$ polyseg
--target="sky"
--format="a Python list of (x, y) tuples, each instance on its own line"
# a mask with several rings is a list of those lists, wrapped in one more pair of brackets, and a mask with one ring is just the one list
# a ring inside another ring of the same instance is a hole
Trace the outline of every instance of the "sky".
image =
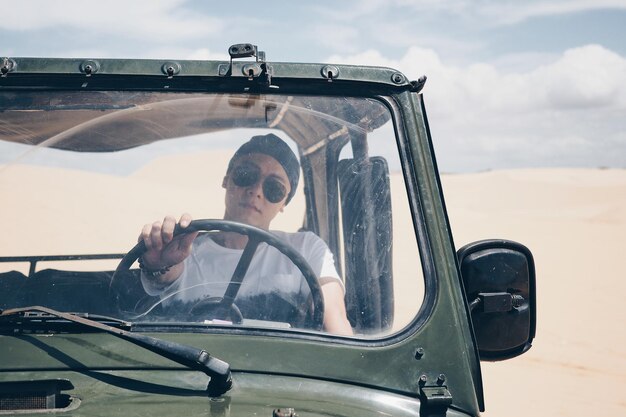
[(227, 49), (231, 44), (248, 42), (259, 46), (269, 61), (325, 62), (395, 67), (413, 80), (425, 75), (429, 78), (423, 91), (438, 164), (442, 172), (473, 172), (497, 169), (559, 167), (626, 168), (626, 0), (441, 0), (249, 1), (151, 0), (87, 2), (71, 0), (20, 0), (2, 8), (3, 24), (0, 28), (0, 56), (19, 57), (143, 58), (166, 59), (227, 59)]

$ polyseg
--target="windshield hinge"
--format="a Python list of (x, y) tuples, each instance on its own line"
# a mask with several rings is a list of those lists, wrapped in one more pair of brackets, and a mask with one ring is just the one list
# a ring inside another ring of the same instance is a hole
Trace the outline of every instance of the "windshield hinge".
[(445, 416), (448, 408), (452, 403), (453, 399), (451, 394), (446, 385), (443, 384), (447, 378), (441, 373), (437, 379), (437, 385), (427, 385), (428, 381), (427, 377), (423, 374), (420, 378), (419, 384), (420, 386), (419, 390), (420, 406), (420, 417), (430, 417)]
[[(256, 45), (247, 43), (243, 44), (237, 44), (230, 46), (228, 51), (230, 56), (230, 60), (229, 64), (219, 64), (218, 71), (219, 76), (246, 76), (250, 81), (256, 80), (261, 84), (271, 86), (272, 68), (266, 63), (265, 52), (259, 51)], [(255, 57), (255, 61), (251, 61), (241, 66), (241, 74), (234, 72), (233, 59), (250, 58)]]

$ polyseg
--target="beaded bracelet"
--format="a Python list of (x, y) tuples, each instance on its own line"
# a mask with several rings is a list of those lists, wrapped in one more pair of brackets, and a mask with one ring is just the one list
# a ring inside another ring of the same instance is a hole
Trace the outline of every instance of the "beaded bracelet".
[(142, 272), (144, 272), (147, 276), (154, 277), (158, 277), (165, 274), (170, 271), (172, 265), (156, 270), (151, 270), (146, 267), (143, 261), (143, 259), (141, 256), (138, 260), (139, 266)]

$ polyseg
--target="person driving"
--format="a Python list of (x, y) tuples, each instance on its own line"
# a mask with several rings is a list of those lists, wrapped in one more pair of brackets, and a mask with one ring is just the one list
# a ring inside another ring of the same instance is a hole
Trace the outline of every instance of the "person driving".
[[(193, 303), (207, 297), (223, 297), (249, 236), (233, 232), (200, 233), (194, 232), (173, 236), (176, 218), (168, 214), (163, 220), (144, 225), (139, 239), (144, 241), (147, 250), (140, 259), (141, 279), (144, 289), (149, 295), (158, 296), (170, 302)], [(243, 223), (267, 230), (277, 214), (283, 211), (294, 195), (299, 180), (300, 168), (296, 156), (286, 143), (274, 134), (253, 137), (236, 151), (229, 164), (221, 186), (226, 190), (224, 219)], [(287, 322), (305, 308), (310, 291), (299, 269), (285, 256), (272, 246), (262, 243), (257, 249), (234, 301), (245, 317)], [(344, 300), (344, 287), (335, 267), (333, 256), (325, 242), (312, 232), (296, 232), (270, 231), (275, 235), (295, 248), (309, 263), (319, 280), (324, 300), (324, 329), (332, 333), (346, 335), (352, 334), (352, 329), (347, 318)], [(187, 228), (193, 217), (186, 212), (179, 219), (180, 228)]]

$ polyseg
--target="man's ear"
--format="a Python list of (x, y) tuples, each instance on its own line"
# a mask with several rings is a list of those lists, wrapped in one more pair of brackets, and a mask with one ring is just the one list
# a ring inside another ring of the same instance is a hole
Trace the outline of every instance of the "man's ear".
[(223, 177), (222, 188), (226, 189), (227, 185), (228, 177), (228, 175), (226, 175)]

